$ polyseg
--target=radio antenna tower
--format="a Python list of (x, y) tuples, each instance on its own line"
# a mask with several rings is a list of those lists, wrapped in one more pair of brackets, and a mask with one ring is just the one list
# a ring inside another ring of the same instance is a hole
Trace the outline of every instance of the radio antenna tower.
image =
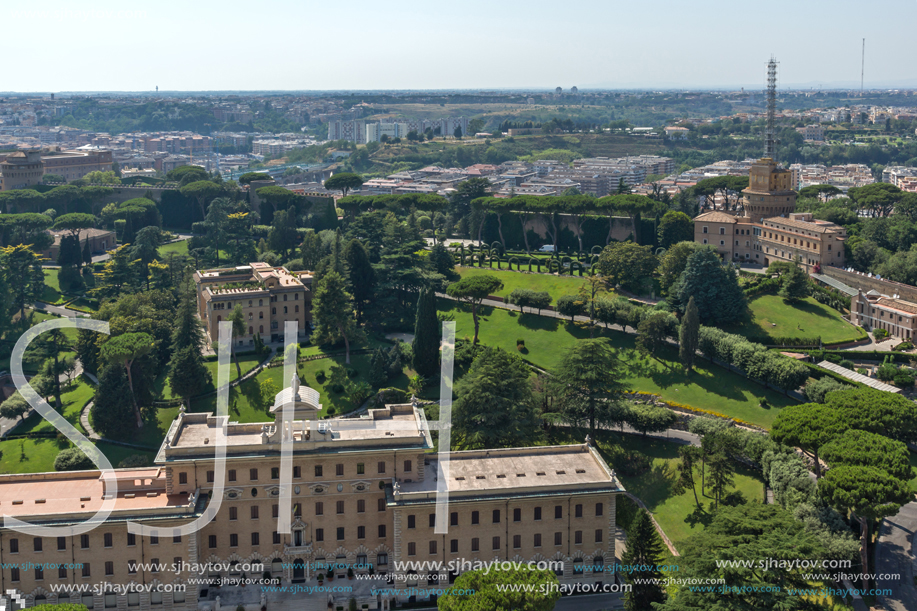
[(764, 136), (765, 152), (765, 157), (776, 161), (776, 130), (775, 125), (776, 103), (776, 82), (777, 62), (773, 55), (768, 63), (767, 74), (766, 107), (766, 122)]
[(862, 48), (861, 71), (861, 94), (864, 89), (864, 80), (865, 58), (865, 37), (862, 40)]

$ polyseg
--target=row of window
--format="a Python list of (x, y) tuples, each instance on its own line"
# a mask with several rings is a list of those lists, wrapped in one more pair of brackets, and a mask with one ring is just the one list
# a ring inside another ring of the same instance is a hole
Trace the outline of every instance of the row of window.
[[(229, 469), (227, 472), (227, 480), (230, 482), (236, 482), (238, 478), (237, 469)], [(341, 463), (335, 464), (335, 472), (336, 476), (341, 477), (345, 475), (345, 466)], [(249, 481), (258, 481), (259, 477), (259, 469), (253, 468), (249, 470)], [(377, 474), (385, 474), (387, 469), (385, 460), (377, 462)], [(273, 467), (270, 471), (270, 479), (277, 480), (280, 478), (280, 467)], [(403, 472), (413, 472), (413, 460), (405, 460), (403, 464)], [(366, 472), (365, 463), (360, 462), (356, 464), (356, 475), (364, 475)], [(188, 484), (188, 472), (179, 472), (179, 484), (182, 485)], [(323, 465), (314, 465), (314, 477), (323, 477)], [(293, 478), (302, 478), (302, 466), (293, 466)], [(209, 469), (206, 473), (207, 483), (213, 483), (215, 479), (215, 472)]]
[[(495, 508), (492, 512), (492, 523), (496, 524), (501, 523), (501, 510)], [(581, 503), (574, 506), (574, 514), (576, 518), (582, 518), (584, 515), (584, 507)], [(536, 522), (542, 520), (542, 507), (538, 506), (533, 508), (533, 518)], [(480, 524), (480, 511), (471, 511), (471, 525), (475, 525)], [(554, 519), (563, 519), (563, 505), (556, 505), (554, 508)], [(522, 508), (515, 508), (513, 511), (513, 522), (522, 522)], [(407, 528), (412, 529), (416, 528), (416, 515), (407, 515)], [(459, 526), (459, 516), (457, 512), (450, 513), (450, 526)], [(599, 502), (595, 504), (595, 516), (602, 516), (604, 508), (603, 503)], [(430, 528), (435, 528), (435, 513), (430, 513), (428, 519)]]
[[(314, 537), (316, 542), (325, 542), (325, 528), (316, 528), (314, 531)], [(229, 547), (234, 548), (239, 546), (239, 536), (236, 532), (229, 534)], [(208, 548), (215, 549), (218, 547), (218, 535), (208, 535)], [(345, 527), (338, 527), (336, 530), (336, 541), (344, 541), (346, 538), (346, 532)], [(387, 537), (387, 526), (383, 524), (377, 526), (377, 534), (378, 538), (383, 539)], [(260, 545), (260, 533), (256, 532), (250, 533), (252, 547)], [(357, 539), (366, 539), (366, 526), (357, 526)], [(278, 545), (282, 543), (282, 536), (276, 531), (272, 533), (272, 545)]]
[[(479, 537), (471, 538), (470, 552), (481, 552)], [(534, 533), (533, 538), (533, 547), (540, 548), (543, 544), (543, 538), (541, 533)], [(417, 543), (409, 542), (407, 546), (407, 556), (417, 556)], [(513, 549), (522, 549), (522, 535), (514, 535), (512, 539)], [(428, 544), (429, 553), (433, 555), (438, 554), (438, 541), (432, 539)], [(492, 551), (498, 551), (502, 549), (500, 536), (493, 536), (492, 541)], [(563, 532), (554, 532), (554, 545), (559, 547), (563, 546)], [(450, 544), (450, 553), (455, 554), (459, 553), (459, 539), (451, 539)], [(578, 530), (574, 532), (574, 544), (583, 544), (583, 531)], [(603, 543), (603, 529), (596, 529), (594, 533), (595, 543)]]
[[(58, 595), (58, 604), (66, 604), (69, 600), (73, 604), (81, 604), (88, 609), (94, 609), (94, 594), (82, 594), (74, 593), (72, 597), (68, 599), (66, 593)], [(108, 592), (103, 595), (104, 608), (118, 608), (118, 594)], [(127, 607), (135, 607), (140, 606), (140, 592), (128, 592), (126, 596)], [(150, 590), (150, 605), (163, 605), (163, 592), (156, 590)], [(172, 593), (172, 601), (176, 604), (185, 602), (186, 595), (184, 591), (176, 591)], [(41, 594), (34, 597), (34, 606), (46, 604), (47, 598)]]
[[(233, 309), (233, 304), (232, 300), (227, 302), (218, 302), (213, 304), (213, 309)], [(300, 294), (298, 293), (294, 293), (294, 301), (298, 301)], [(258, 307), (263, 307), (263, 299), (258, 299)], [(288, 294), (283, 294), (283, 301), (288, 301)], [(248, 300), (248, 307), (253, 307), (253, 300)], [(271, 302), (276, 302), (276, 296), (271, 296)], [(276, 314), (276, 308), (274, 308), (272, 313)], [(298, 311), (298, 306), (296, 306), (296, 311)], [(237, 305), (243, 305), (241, 302)], [(284, 309), (286, 313), (286, 306)]]
[[(260, 515), (259, 506), (253, 504), (250, 508), (250, 518), (253, 520), (259, 519)], [(234, 506), (229, 506), (229, 520), (234, 521), (238, 520), (238, 507)], [(315, 502), (315, 516), (324, 516), (324, 502)], [(357, 513), (366, 513), (366, 503), (365, 499), (357, 499)], [(297, 517), (302, 517), (302, 503), (293, 503), (293, 515)], [(386, 502), (385, 498), (381, 497), (377, 499), (377, 511), (382, 512), (386, 511)], [(341, 515), (345, 514), (345, 501), (336, 501), (336, 514)], [(275, 518), (279, 517), (279, 505), (275, 503), (272, 507), (272, 517)]]
[[(10, 553), (19, 553), (20, 549), (20, 543), (18, 538), (10, 538), (9, 543)], [(103, 533), (103, 544), (105, 548), (109, 548), (113, 547), (113, 533)], [(90, 541), (88, 533), (80, 535), (80, 549), (90, 549)], [(33, 540), (33, 551), (38, 552), (43, 552), (43, 539), (36, 536)], [(57, 550), (62, 551), (67, 549), (67, 537), (57, 537)], [(127, 533), (127, 546), (136, 546), (136, 535), (132, 533)], [(151, 536), (149, 543), (152, 545), (158, 545), (159, 541), (159, 536)], [(173, 536), (173, 543), (181, 543), (182, 538), (180, 534)]]
[[(158, 573), (162, 570), (166, 569), (168, 565), (161, 564), (159, 558), (151, 558), (149, 562), (150, 568), (152, 573)], [(82, 562), (80, 568), (80, 573), (82, 578), (88, 578), (92, 576), (91, 571), (91, 564), (87, 562)], [(106, 561), (104, 564), (104, 572), (105, 576), (112, 576), (115, 574), (114, 561)], [(127, 570), (128, 574), (136, 574), (138, 565), (137, 560), (128, 560), (127, 565)], [(34, 577), (36, 581), (44, 580), (45, 572), (42, 566), (37, 566), (34, 570)], [(68, 570), (63, 565), (57, 568), (58, 579), (68, 579)], [(16, 582), (20, 581), (20, 568), (13, 567), (11, 569), (11, 581)], [(174, 566), (181, 567), (184, 560), (179, 555), (173, 558)]]

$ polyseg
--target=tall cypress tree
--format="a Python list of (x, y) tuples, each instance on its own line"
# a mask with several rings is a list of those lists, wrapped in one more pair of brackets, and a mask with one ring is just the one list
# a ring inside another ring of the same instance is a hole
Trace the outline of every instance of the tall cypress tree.
[(375, 287), (375, 275), (367, 252), (362, 243), (356, 239), (351, 239), (344, 249), (343, 255), (349, 274), (349, 278), (358, 322), (363, 322), (363, 316), (365, 308), (373, 295)]
[(412, 347), (413, 355), (412, 366), (417, 373), (425, 377), (430, 377), (436, 374), (438, 368), (440, 343), (441, 335), (439, 331), (439, 322), (436, 311), (435, 296), (431, 287), (426, 287), (420, 293), (417, 305), (414, 336)]
[(197, 296), (194, 286), (190, 279), (190, 275), (186, 275), (181, 287), (180, 301), (172, 334), (172, 354), (169, 364), (168, 378), (172, 392), (189, 402), (191, 396), (202, 393), (212, 379), (211, 374), (204, 365), (201, 350), (205, 340), (204, 328), (196, 315)]
[[(649, 611), (654, 608), (652, 603), (662, 603), (665, 599), (665, 593), (661, 582), (662, 576), (657, 567), (663, 558), (663, 544), (647, 512), (640, 508), (627, 531), (626, 550), (622, 557), (622, 564), (627, 567), (626, 580), (633, 588), (626, 593), (624, 599), (625, 608), (629, 611)], [(651, 580), (657, 580), (654, 584)]]
[(688, 302), (679, 330), (679, 357), (689, 373), (692, 370), (699, 341), (699, 316), (693, 295)]

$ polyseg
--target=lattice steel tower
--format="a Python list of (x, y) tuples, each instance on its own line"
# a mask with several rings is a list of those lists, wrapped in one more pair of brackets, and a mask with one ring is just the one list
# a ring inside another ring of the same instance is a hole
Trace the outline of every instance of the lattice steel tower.
[(777, 62), (773, 55), (768, 63), (767, 74), (766, 105), (766, 122), (764, 136), (765, 147), (764, 156), (776, 161), (776, 146), (777, 142), (776, 135), (775, 119), (776, 107), (776, 82)]

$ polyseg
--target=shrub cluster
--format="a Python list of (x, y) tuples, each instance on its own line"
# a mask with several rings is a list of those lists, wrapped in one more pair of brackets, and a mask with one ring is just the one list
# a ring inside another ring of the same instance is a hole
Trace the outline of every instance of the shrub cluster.
[(744, 371), (750, 378), (771, 384), (786, 391), (793, 390), (801, 386), (809, 376), (809, 370), (804, 364), (776, 352), (767, 350), (763, 345), (750, 342), (746, 338), (711, 327), (701, 326), (699, 336), (699, 349), (705, 357), (728, 363)]

